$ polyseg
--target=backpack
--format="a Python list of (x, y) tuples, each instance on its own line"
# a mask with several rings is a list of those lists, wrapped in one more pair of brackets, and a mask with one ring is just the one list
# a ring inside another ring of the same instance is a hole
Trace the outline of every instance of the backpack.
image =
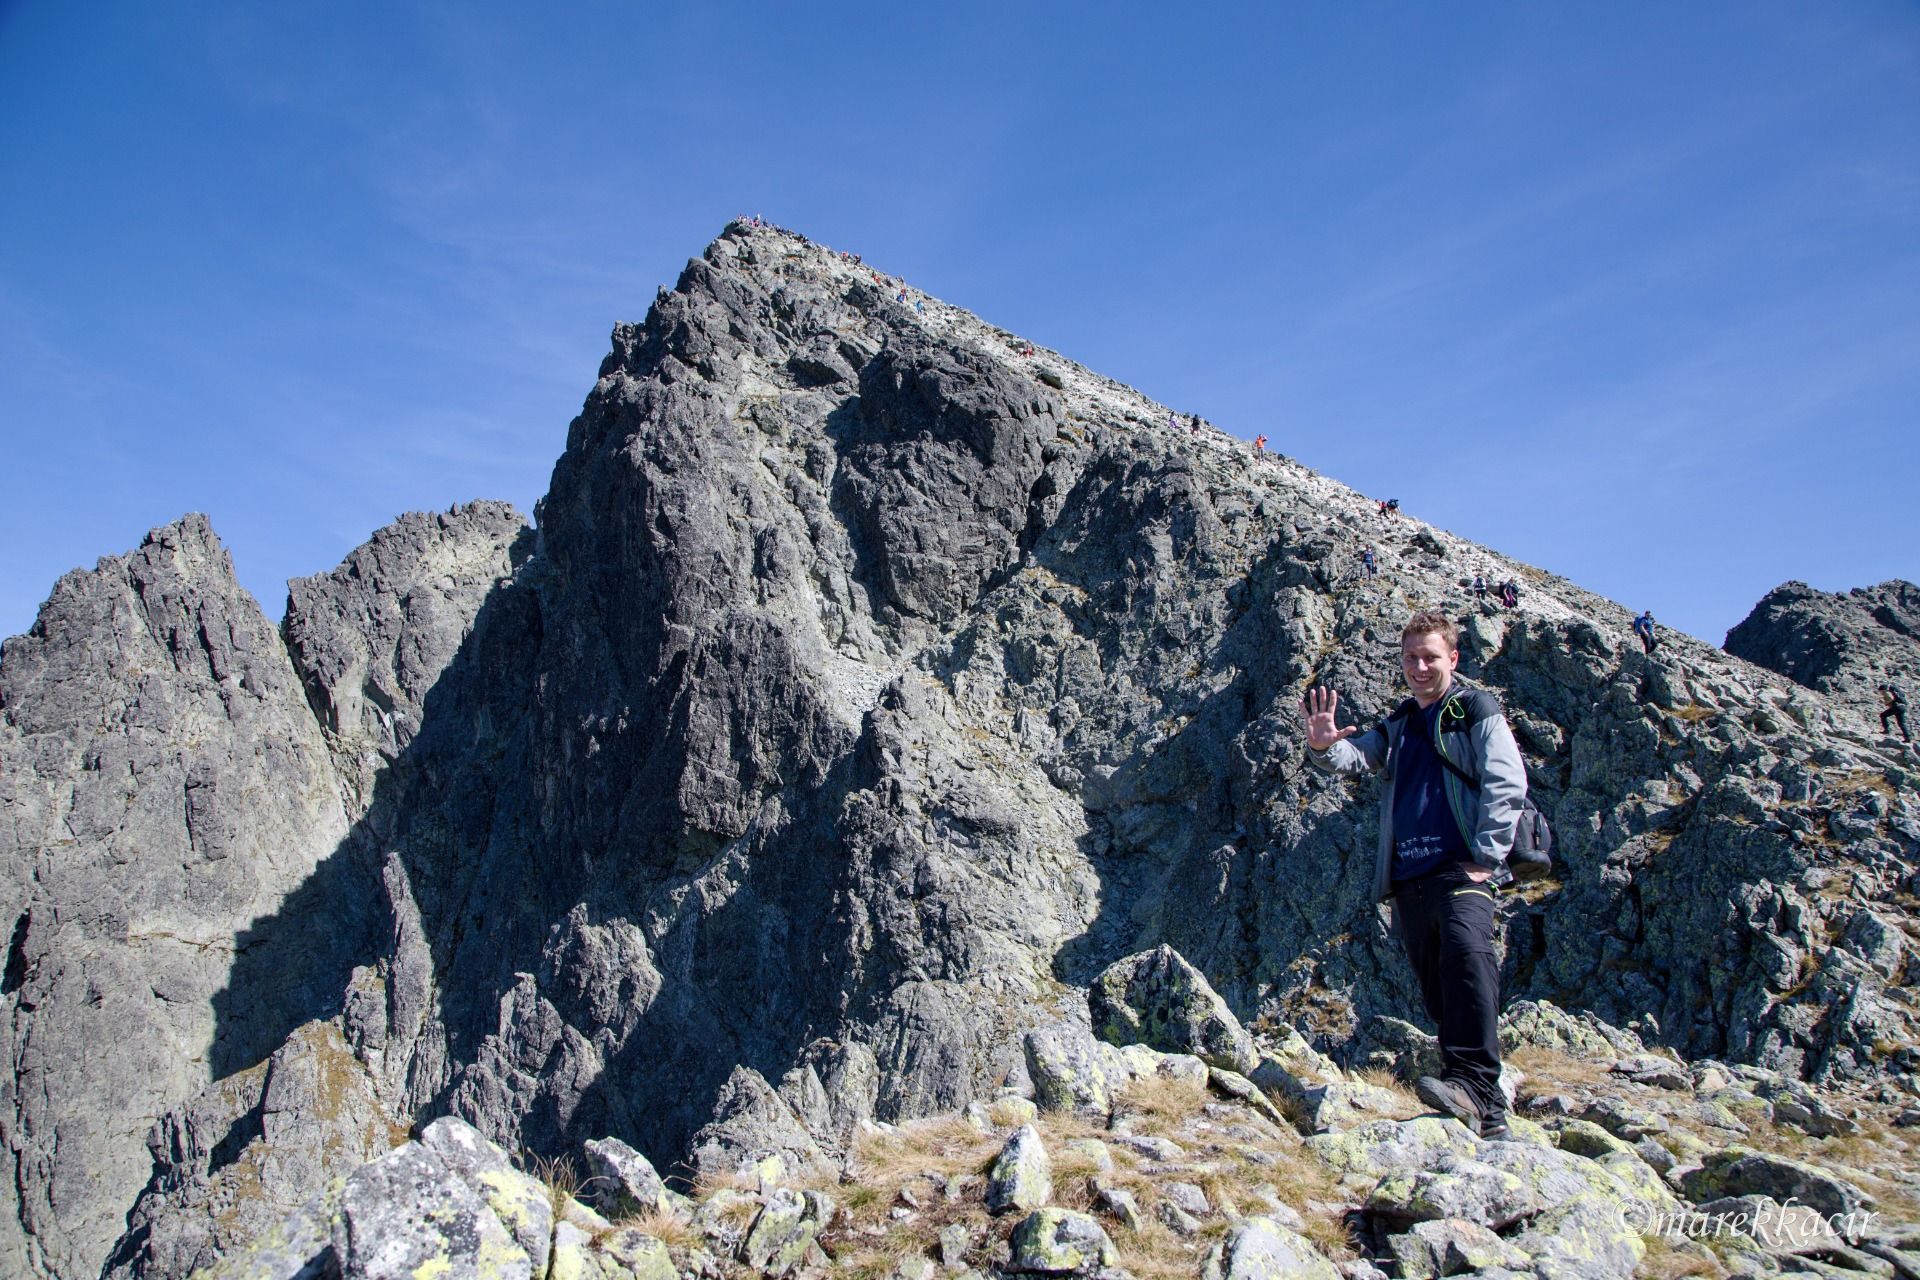
[[(1527, 794), (1521, 799), (1520, 812), (1507, 862), (1508, 869), (1516, 881), (1528, 881), (1549, 876), (1554, 870), (1551, 854), (1554, 839), (1549, 822)], [(1443, 713), (1441, 720), (1441, 733), (1466, 731), (1491, 715), (1500, 714), (1499, 703), (1490, 695), (1478, 689), (1449, 694), (1444, 704), (1456, 702), (1464, 708), (1463, 716), (1450, 718)], [(1408, 698), (1388, 719), (1407, 721), (1408, 728), (1415, 726), (1422, 737), (1427, 737), (1427, 722), (1414, 699)], [(1452, 773), (1471, 791), (1478, 794), (1480, 782), (1457, 765), (1434, 743), (1435, 754), (1445, 769)], [(1462, 836), (1470, 842), (1473, 833), (1463, 828)]]

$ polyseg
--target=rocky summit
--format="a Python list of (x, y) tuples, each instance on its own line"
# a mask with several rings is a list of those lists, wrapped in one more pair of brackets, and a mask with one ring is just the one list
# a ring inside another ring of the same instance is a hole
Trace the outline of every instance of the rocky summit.
[(1788, 582), (1768, 593), (1725, 638), (1728, 652), (1775, 671), (1828, 696), (1836, 704), (1859, 711), (1865, 722), (1877, 728), (1884, 703), (1878, 692), (1885, 683), (1901, 687), (1912, 697), (1920, 688), (1920, 587), (1898, 579), (1869, 588), (1858, 588), (1843, 594), (1824, 593), (1799, 582)]
[[(1643, 654), (1626, 608), (1375, 502), (789, 231), (734, 223), (635, 324), (620, 325), (531, 524), (497, 502), (401, 518), (330, 572), (294, 583), (278, 630), (244, 591), (208, 522), (194, 515), (57, 584), (32, 629), (0, 652), (0, 925), (10, 929), (0, 1013), (12, 1070), (0, 1108), (0, 1272), (59, 1277), (870, 1275), (1583, 1275), (1915, 1271), (1916, 1203), (1902, 1125), (1920, 1119), (1913, 989), (1920, 757), (1867, 722), (1855, 682), (1826, 683), (1787, 606), (1744, 659), (1676, 635)], [(1375, 789), (1309, 767), (1297, 715), (1303, 689), (1330, 683), (1362, 724), (1397, 705), (1399, 627), (1427, 607), (1461, 620), (1463, 676), (1503, 698), (1556, 844), (1557, 874), (1506, 896), (1501, 943), (1520, 1119), (1514, 1143), (1486, 1143), (1410, 1104), (1402, 1085), (1431, 1060), (1409, 974), (1370, 895)], [(1712, 1205), (1718, 1226), (1671, 1245), (1664, 1224)], [(1880, 630), (1912, 647), (1910, 587)], [(1512, 609), (1470, 585), (1514, 581)]]

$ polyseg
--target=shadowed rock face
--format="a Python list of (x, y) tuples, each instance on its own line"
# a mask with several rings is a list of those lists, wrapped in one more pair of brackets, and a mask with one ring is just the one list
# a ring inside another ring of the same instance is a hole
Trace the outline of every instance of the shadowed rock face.
[(1727, 651), (1829, 696), (1835, 703), (1861, 711), (1876, 727), (1882, 703), (1876, 690), (1887, 681), (1906, 688), (1911, 699), (1920, 686), (1920, 588), (1899, 579), (1876, 585), (1839, 594), (1824, 593), (1799, 582), (1788, 582), (1768, 593), (1726, 637)]
[[(1367, 896), (1374, 838), (1370, 792), (1308, 767), (1294, 709), (1307, 682), (1329, 680), (1363, 720), (1395, 705), (1398, 628), (1414, 607), (1442, 603), (1464, 620), (1463, 671), (1505, 695), (1566, 874), (1507, 914), (1508, 986), (1637, 1024), (1647, 1039), (1823, 1078), (1907, 1072), (1906, 948), (1894, 902), (1920, 853), (1910, 769), (1817, 694), (1678, 637), (1650, 661), (1630, 637), (1628, 610), (1401, 515), (1383, 522), (1360, 494), (1220, 434), (1168, 428), (1165, 408), (943, 304), (901, 305), (898, 284), (786, 233), (732, 227), (637, 324), (620, 326), (529, 532), (495, 503), (400, 521), (325, 576), (294, 585), (282, 644), (235, 588), (212, 591), (236, 622), (165, 633), (55, 606), (83, 586), (135, 619), (155, 595), (108, 568), (64, 581), (35, 630), (3, 655), (10, 918), (22, 920), (4, 997), (16, 1062), (41, 1036), (71, 1059), (89, 996), (47, 976), (127, 949), (132, 931), (78, 925), (94, 865), (140, 880), (159, 911), (185, 899), (186, 777), (201, 759), (248, 762), (233, 804), (223, 905), (193, 918), (219, 946), (181, 1002), (199, 1040), (136, 1023), (152, 1087), (128, 1103), (65, 1063), (39, 1068), (64, 1110), (16, 1089), (0, 1116), (30, 1201), (68, 1174), (46, 1128), (120, 1108), (95, 1162), (112, 1176), (20, 1216), (9, 1255), (55, 1274), (180, 1274), (259, 1230), (258, 1214), (317, 1188), (330, 1159), (269, 1162), (269, 1133), (323, 1135), (342, 1161), (386, 1127), (452, 1111), (505, 1145), (553, 1153), (614, 1135), (672, 1174), (754, 1130), (832, 1156), (859, 1122), (954, 1110), (1022, 1070), (1025, 1032), (1087, 1018), (1083, 989), (1114, 960), (1167, 943), (1195, 964), (1240, 1016), (1292, 1020), (1327, 1048), (1363, 1048), (1370, 1015), (1413, 1016), (1408, 977)], [(120, 810), (60, 834), (100, 729), (93, 707), (124, 702), (143, 679), (200, 702), (209, 728), (143, 737), (183, 779), (161, 790), (183, 810), (172, 845), (125, 815), (157, 800), (137, 770)], [(260, 709), (229, 692), (210, 653), (226, 634), (247, 635)], [(1521, 608), (1501, 614), (1468, 603), (1474, 575), (1520, 582)], [(100, 969), (116, 1000), (173, 1009), (141, 972)], [(145, 629), (152, 659), (98, 670), (92, 656)], [(93, 700), (66, 699), (53, 655), (68, 651)], [(232, 580), (195, 561), (191, 591)]]
[(237, 937), (276, 910), (349, 829), (322, 738), (276, 633), (234, 579), (230, 561), (202, 517), (154, 531), (139, 550), (62, 578), (29, 634), (7, 641), (0, 670), (0, 799), (6, 854), (0, 861), (0, 892), (12, 934), (1, 1024), (10, 1065), (0, 1123), (12, 1168), (0, 1184), (0, 1271), (93, 1275), (150, 1173), (144, 1138), (157, 1117), (206, 1086), (214, 1059), (250, 1066), (311, 1012), (337, 1006), (338, 994), (301, 981), (306, 929), (296, 921), (251, 932), (257, 956), (279, 974), (254, 1006), (216, 1014), (215, 1000), (235, 962)]

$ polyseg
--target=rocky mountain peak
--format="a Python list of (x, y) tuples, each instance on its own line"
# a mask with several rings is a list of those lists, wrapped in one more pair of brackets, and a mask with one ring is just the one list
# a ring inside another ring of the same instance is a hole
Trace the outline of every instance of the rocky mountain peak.
[[(236, 1251), (278, 1206), (299, 1203), (410, 1128), (448, 1115), (505, 1149), (556, 1157), (611, 1138), (671, 1173), (842, 1162), (869, 1131), (1033, 1089), (1040, 1064), (1095, 1051), (1088, 992), (1116, 961), (1168, 948), (1246, 1025), (1294, 1032), (1350, 1065), (1387, 1055), (1417, 1002), (1370, 894), (1371, 789), (1308, 768), (1294, 710), (1307, 684), (1331, 682), (1361, 720), (1397, 703), (1397, 635), (1410, 611), (1441, 607), (1462, 622), (1463, 674), (1503, 697), (1559, 842), (1560, 877), (1512, 898), (1504, 918), (1505, 987), (1627, 1027), (1650, 1044), (1838, 1087), (1914, 1090), (1906, 906), (1920, 844), (1913, 761), (1824, 694), (1679, 636), (1643, 654), (1625, 608), (1373, 501), (793, 233), (735, 223), (612, 343), (537, 510), (537, 534), (500, 503), (401, 519), (328, 574), (295, 583), (279, 635), (237, 587), (203, 520), (161, 530), (135, 555), (62, 580), (33, 631), (0, 654), (7, 915), (17, 926), (4, 1021), (18, 1073), (0, 1116), (16, 1177), (0, 1180), (0, 1261), (52, 1275), (182, 1275)], [(1472, 591), (1475, 578), (1518, 585), (1512, 610)], [(452, 1165), (417, 1149), (377, 1178)], [(127, 1044), (104, 1068), (88, 1045)]]
[(1726, 637), (1727, 651), (1786, 676), (1875, 721), (1883, 703), (1877, 692), (1887, 682), (1908, 688), (1910, 697), (1920, 677), (1920, 587), (1898, 579), (1840, 594), (1824, 593), (1798, 581), (1785, 583), (1768, 593)]

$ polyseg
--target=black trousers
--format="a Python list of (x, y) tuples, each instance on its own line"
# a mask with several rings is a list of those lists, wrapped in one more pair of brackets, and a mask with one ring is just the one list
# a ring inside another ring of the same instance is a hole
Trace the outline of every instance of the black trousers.
[(1491, 885), (1468, 880), (1462, 864), (1454, 864), (1421, 879), (1400, 884), (1393, 897), (1393, 923), (1417, 979), (1428, 1015), (1437, 1027), (1443, 1077), (1469, 1090), (1485, 1115), (1504, 1113), (1507, 1105), (1497, 1083), (1501, 1068), (1497, 1026), (1499, 1006), (1499, 968), (1493, 945), (1497, 892)]
[(1888, 723), (1890, 719), (1898, 724), (1904, 739), (1911, 741), (1907, 726), (1903, 708), (1889, 708), (1880, 713), (1881, 734), (1886, 735)]

